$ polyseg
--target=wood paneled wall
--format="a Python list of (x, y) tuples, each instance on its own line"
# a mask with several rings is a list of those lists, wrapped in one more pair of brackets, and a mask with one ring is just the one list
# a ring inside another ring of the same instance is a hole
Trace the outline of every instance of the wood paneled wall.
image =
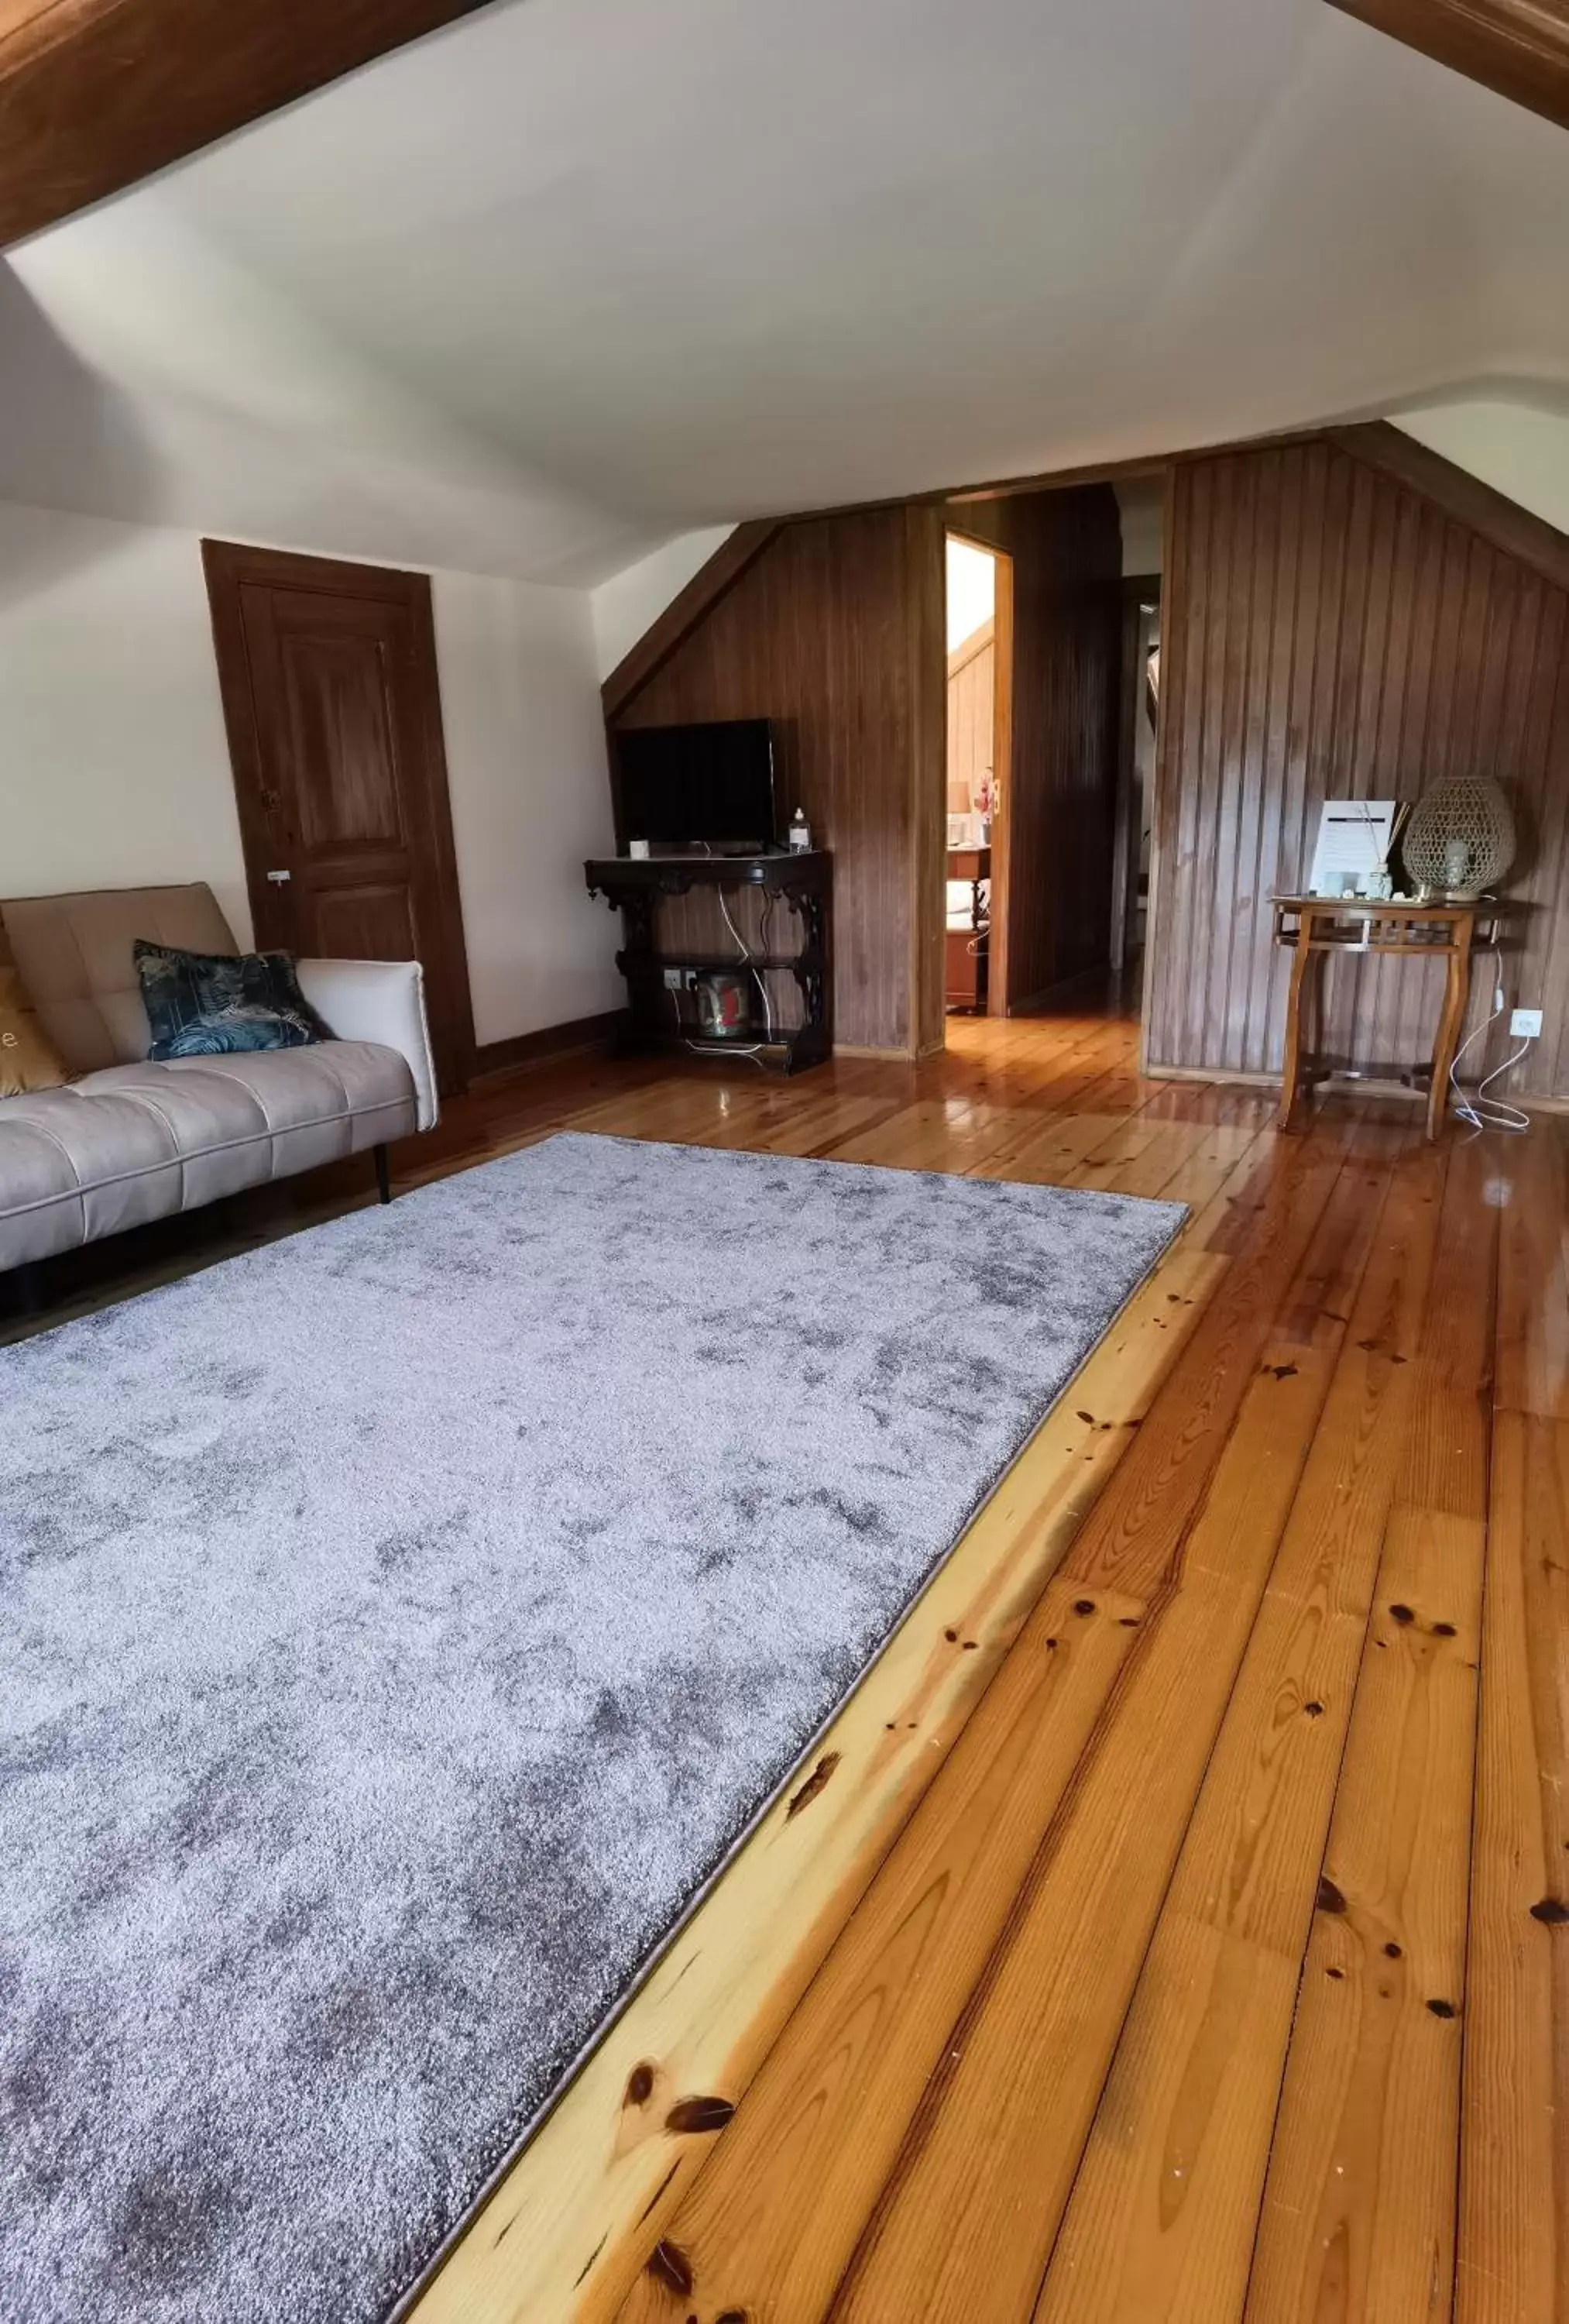
[(1105, 485), (1043, 491), (950, 507), (950, 525), (1011, 555), (1014, 567), (1014, 711), (1008, 825), (1006, 973), (1009, 1006), (1017, 1008), (1081, 972), (1109, 960), (1120, 629), (1121, 530), (1115, 493)]
[(893, 508), (784, 524), (611, 719), (612, 737), (620, 727), (752, 716), (775, 721), (782, 816), (802, 805), (818, 840), (835, 853), (835, 1004), (837, 1038), (847, 1046), (907, 1051), (941, 1043), (944, 733), (943, 524), (939, 510)]
[[(1165, 602), (1164, 696), (1157, 793), (1155, 878), (1146, 1039), (1152, 1066), (1276, 1074), (1282, 1048), (1288, 960), (1271, 945), (1271, 892), (1297, 890), (1308, 873), (1321, 802), (1326, 796), (1415, 798), (1450, 773), (1492, 773), (1509, 786), (1521, 831), (1521, 854), (1508, 881), (1520, 944), (1504, 967), (1512, 999), (1546, 1010), (1546, 1036), (1509, 1079), (1524, 1096), (1569, 1096), (1569, 597), (1539, 572), (1413, 489), (1326, 439), (1180, 462), (1174, 478)], [(1429, 1053), (1440, 971), (1432, 963), (1332, 961), (1326, 981), (1327, 1047), (1371, 1074), (1408, 1065)], [(1471, 1026), (1491, 1007), (1492, 964), (1483, 955), (1474, 973)]]

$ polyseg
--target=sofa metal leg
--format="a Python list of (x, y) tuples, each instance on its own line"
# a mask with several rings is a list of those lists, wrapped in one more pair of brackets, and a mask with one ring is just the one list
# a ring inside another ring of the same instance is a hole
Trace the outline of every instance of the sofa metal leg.
[(379, 1143), (372, 1148), (380, 1201), (383, 1205), (390, 1204), (392, 1197), (389, 1147), (384, 1143)]

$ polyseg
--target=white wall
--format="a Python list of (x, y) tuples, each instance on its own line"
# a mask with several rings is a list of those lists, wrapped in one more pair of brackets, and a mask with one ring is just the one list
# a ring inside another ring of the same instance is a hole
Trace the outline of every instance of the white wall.
[(604, 733), (588, 593), (447, 572), (434, 576), (434, 605), (454, 821), (478, 1041), (484, 1043), (620, 1007), (626, 992), (613, 961), (620, 924), (602, 902), (590, 902), (583, 881), (583, 860), (615, 849)]
[[(197, 535), (0, 504), (0, 895), (205, 879), (213, 886), (242, 943), (251, 940), (241, 846)], [(583, 889), (582, 857), (610, 845), (612, 831), (588, 593), (442, 571), (432, 586), (451, 792), (477, 1038), (491, 1042), (619, 1005), (612, 919)]]
[(946, 591), (947, 650), (950, 654), (996, 613), (996, 558), (990, 552), (949, 534), (946, 542)]
[(1420, 442), (1564, 531), (1569, 532), (1569, 396), (1548, 389), (1535, 396), (1522, 392), (1505, 392), (1427, 403), (1390, 414), (1393, 423)]
[(1141, 576), (1162, 572), (1165, 481), (1163, 477), (1139, 478), (1118, 482), (1115, 487), (1119, 508), (1123, 544), (1123, 575)]
[(605, 679), (736, 527), (726, 525), (684, 532), (598, 586), (592, 593), (592, 618), (600, 679)]
[(250, 941), (243, 866), (198, 549), (194, 536), (0, 504), (0, 892), (8, 895), (207, 880), (242, 941)]

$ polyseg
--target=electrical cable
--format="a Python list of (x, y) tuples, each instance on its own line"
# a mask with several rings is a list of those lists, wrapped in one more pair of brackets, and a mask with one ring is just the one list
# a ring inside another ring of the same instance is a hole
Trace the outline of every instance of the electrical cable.
[(1462, 1091), (1458, 1077), (1458, 1067), (1467, 1050), (1496, 1025), (1504, 1013), (1506, 1005), (1500, 998), (1491, 1015), (1461, 1044), (1451, 1065), (1449, 1075), (1454, 1114), (1478, 1131), (1490, 1127), (1511, 1134), (1525, 1134), (1531, 1127), (1528, 1113), (1503, 1102), (1486, 1097), (1490, 1085), (1519, 1063), (1527, 1054), (1531, 1044), (1525, 1040), (1495, 1070), (1484, 1076), (1469, 1097)]
[(762, 1065), (761, 1045), (741, 1045), (720, 1039), (705, 1041), (684, 1036), (684, 1045), (694, 1054), (708, 1056), (722, 1055), (726, 1056), (736, 1056), (745, 1057), (759, 1065), (759, 1069), (767, 1070)]
[(725, 923), (741, 954), (741, 964), (752, 973), (757, 982), (765, 1017), (766, 1044), (773, 1042), (774, 1037), (771, 1007), (764, 973), (755, 966), (750, 949), (738, 929), (729, 911), (722, 888), (715, 890)]

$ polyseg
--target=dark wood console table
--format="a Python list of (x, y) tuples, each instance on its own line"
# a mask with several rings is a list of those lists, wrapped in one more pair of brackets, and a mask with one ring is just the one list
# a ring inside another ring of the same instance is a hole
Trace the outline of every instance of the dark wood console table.
[[(824, 851), (751, 856), (677, 855), (590, 860), (584, 866), (588, 888), (622, 913), (625, 942), (616, 959), (629, 988), (628, 1046), (638, 1049), (682, 1050), (714, 1057), (743, 1054), (788, 1074), (825, 1061), (832, 1051), (832, 857)], [(719, 896), (752, 893), (787, 906), (798, 920), (802, 940), (795, 951), (758, 950), (734, 941), (721, 918), (712, 944), (656, 945), (656, 916), (660, 898), (681, 898), (695, 891)], [(697, 982), (710, 973), (745, 977), (757, 995), (757, 1006), (733, 1035), (705, 1034), (690, 1009)], [(790, 1026), (770, 1025), (761, 987), (769, 972), (788, 972), (800, 996), (801, 1022)]]
[(1304, 1036), (1304, 1012), (1321, 997), (1323, 959), (1334, 954), (1398, 955), (1442, 959), (1445, 964), (1445, 987), (1435, 1038), (1427, 1111), (1427, 1136), (1436, 1139), (1447, 1116), (1450, 1075), (1469, 997), (1471, 960), (1478, 920), (1487, 924), (1487, 941), (1494, 940), (1502, 908), (1491, 899), (1418, 902), (1353, 898), (1278, 896), (1273, 899), (1275, 942), (1294, 952), (1290, 978), (1280, 1120), (1288, 1131), (1304, 1127), (1312, 1082), (1324, 1076)]

